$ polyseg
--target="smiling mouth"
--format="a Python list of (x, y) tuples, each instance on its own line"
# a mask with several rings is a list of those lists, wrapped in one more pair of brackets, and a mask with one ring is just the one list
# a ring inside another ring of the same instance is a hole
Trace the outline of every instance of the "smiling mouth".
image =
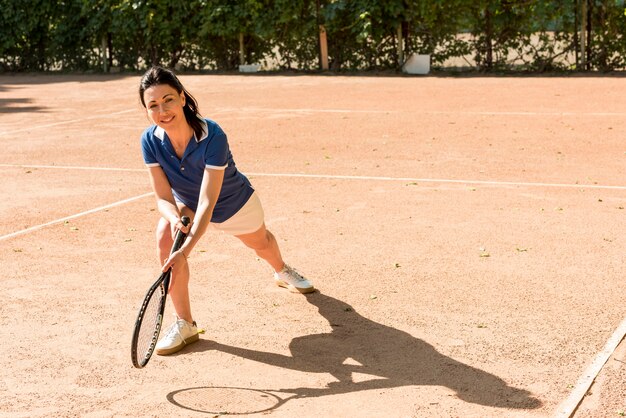
[(160, 122), (163, 123), (167, 123), (171, 122), (174, 118), (174, 116), (168, 116), (170, 117), (162, 118), (161, 117)]

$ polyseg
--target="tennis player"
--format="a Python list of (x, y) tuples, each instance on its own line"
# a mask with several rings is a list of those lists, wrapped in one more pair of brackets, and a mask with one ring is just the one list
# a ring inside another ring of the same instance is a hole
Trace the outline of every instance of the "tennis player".
[[(171, 354), (198, 340), (198, 330), (191, 313), (188, 285), (190, 272), (187, 260), (198, 241), (209, 230), (222, 231), (238, 238), (272, 267), (276, 284), (297, 293), (308, 293), (314, 291), (313, 284), (284, 262), (275, 237), (265, 226), (263, 209), (260, 200), (247, 177), (238, 171), (230, 151), (226, 135), (217, 123), (200, 115), (197, 102), (171, 70), (156, 66), (149, 69), (142, 77), (139, 90), (140, 100), (153, 124), (142, 133), (141, 142), (144, 161), (147, 167), (161, 217), (156, 228), (157, 254), (164, 272), (172, 266), (172, 280), (169, 292), (176, 314), (176, 319), (155, 347), (158, 355)], [(189, 235), (181, 248), (170, 255), (174, 234), (178, 228)], [(183, 215), (189, 216), (193, 221), (186, 227), (180, 222)]]

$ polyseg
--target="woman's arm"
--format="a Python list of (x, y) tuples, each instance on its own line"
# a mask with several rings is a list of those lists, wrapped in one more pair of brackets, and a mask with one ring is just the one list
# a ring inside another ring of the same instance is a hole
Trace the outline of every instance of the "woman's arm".
[(183, 229), (183, 232), (189, 232), (185, 228), (180, 220), (180, 212), (176, 204), (174, 197), (172, 193), (170, 184), (163, 170), (159, 165), (155, 167), (149, 167), (149, 173), (150, 181), (157, 200), (157, 207), (161, 216), (169, 222), (172, 227), (172, 238), (176, 230), (177, 229)]
[(218, 198), (222, 187), (224, 176), (224, 170), (206, 168), (204, 172), (199, 198), (198, 205), (192, 226), (182, 247), (168, 258), (164, 264), (163, 269), (165, 271), (176, 262), (179, 257), (186, 259), (196, 244), (206, 231), (209, 225)]

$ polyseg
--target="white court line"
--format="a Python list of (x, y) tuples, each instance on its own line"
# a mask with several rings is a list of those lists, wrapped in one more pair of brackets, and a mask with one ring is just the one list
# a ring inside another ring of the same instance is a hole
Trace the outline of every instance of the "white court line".
[(357, 176), (343, 175), (324, 175), (279, 173), (275, 174), (267, 173), (246, 173), (246, 175), (251, 176), (282, 177), (291, 177), (310, 178), (333, 179), (362, 180), (393, 181), (403, 181), (420, 183), (444, 183), (485, 185), (496, 186), (514, 186), (537, 187), (571, 188), (592, 189), (605, 189), (626, 190), (626, 186), (614, 186), (591, 184), (544, 183), (538, 182), (524, 182), (498, 181), (462, 179), (444, 179), (422, 178), (396, 177)]
[(61, 125), (65, 125), (69, 124), (76, 123), (88, 120), (99, 119), (111, 118), (113, 116), (138, 111), (134, 109), (129, 109), (131, 110), (127, 110), (98, 115), (90, 116), (82, 118), (75, 119), (52, 123), (47, 124), (30, 126), (26, 128), (19, 129), (7, 131), (0, 131), (0, 136), (7, 135), (29, 131)]
[(612, 116), (626, 116), (626, 112), (570, 112), (566, 111), (562, 112), (552, 111), (543, 112), (535, 111), (475, 111), (453, 110), (446, 110), (438, 111), (424, 110), (360, 109), (327, 109), (305, 108), (272, 108), (250, 107), (243, 107), (241, 108), (218, 108), (214, 109), (214, 113), (270, 112), (314, 113), (354, 113), (377, 114), (385, 114), (408, 113), (444, 115), (451, 114), (469, 115), (504, 116), (593, 116), (597, 117)]
[(66, 166), (44, 165), (31, 165), (9, 164), (1, 164), (0, 162), (0, 167), (13, 168), (22, 168), (45, 169), (53, 169), (76, 170), (106, 171), (133, 172), (147, 172), (146, 168), (142, 169), (120, 168), (103, 167), (75, 166)]
[(438, 114), (456, 114), (477, 115), (500, 116), (498, 115), (507, 116), (622, 116), (626, 116), (626, 113), (622, 112), (540, 112), (518, 111), (457, 111), (459, 112), (451, 111), (427, 111), (423, 113)]
[(397, 113), (405, 112), (407, 111), (372, 109), (371, 110), (365, 109), (326, 109), (304, 108), (271, 108), (249, 107), (242, 107), (240, 108), (218, 108), (214, 109), (213, 113), (232, 113), (255, 112), (280, 112), (303, 113), (364, 113), (368, 114), (387, 113)]
[(147, 197), (152, 195), (155, 193), (151, 192), (136, 196), (126, 199), (103, 206), (92, 209), (72, 215), (58, 219), (42, 224), (31, 227), (5, 235), (0, 237), (0, 241), (1, 241), (17, 236), (21, 235), (38, 230), (48, 226), (60, 223), (104, 210)]
[[(398, 177), (372, 176), (336, 175), (286, 173), (263, 173), (245, 172), (246, 176), (269, 177), (302, 178), (311, 178), (345, 180), (397, 181), (421, 183), (439, 183), (462, 184), (497, 186), (515, 186), (528, 187), (561, 188), (598, 189), (619, 190), (626, 190), (626, 186), (616, 186), (592, 184), (547, 183), (541, 182), (524, 182), (458, 179), (445, 179)], [(131, 172), (145, 172), (147, 169), (114, 168), (100, 167), (72, 166), (36, 165), (4, 164), (0, 164), (0, 167), (17, 168), (53, 169), (86, 170), (120, 171)]]
[(569, 418), (573, 416), (589, 389), (605, 364), (626, 336), (626, 317), (610, 338), (603, 349), (591, 363), (582, 375), (570, 395), (559, 407), (555, 416), (559, 418)]

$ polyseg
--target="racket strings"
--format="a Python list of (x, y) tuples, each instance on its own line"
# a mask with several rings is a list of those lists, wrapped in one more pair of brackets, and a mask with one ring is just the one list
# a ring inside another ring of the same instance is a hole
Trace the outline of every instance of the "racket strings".
[(163, 284), (151, 295), (145, 306), (142, 320), (138, 334), (137, 343), (137, 353), (139, 361), (144, 361), (143, 359), (151, 355), (155, 345), (156, 345), (161, 323), (161, 306), (164, 294)]

